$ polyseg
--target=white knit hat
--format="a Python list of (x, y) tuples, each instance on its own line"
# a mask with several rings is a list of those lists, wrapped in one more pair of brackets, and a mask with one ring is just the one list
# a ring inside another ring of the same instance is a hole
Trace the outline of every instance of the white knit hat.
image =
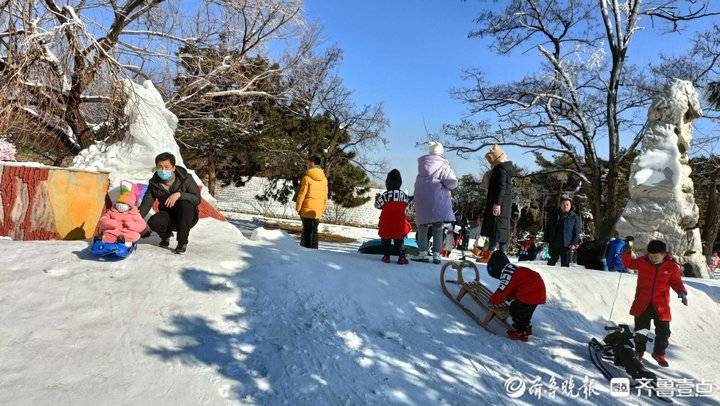
[(442, 155), (444, 152), (444, 148), (442, 144), (438, 142), (432, 141), (428, 143), (428, 151), (430, 155)]

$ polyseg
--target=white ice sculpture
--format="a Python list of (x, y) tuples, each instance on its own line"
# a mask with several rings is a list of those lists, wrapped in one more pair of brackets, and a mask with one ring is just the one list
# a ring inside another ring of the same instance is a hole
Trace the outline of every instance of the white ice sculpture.
[[(177, 143), (174, 137), (178, 119), (171, 111), (167, 109), (161, 95), (151, 81), (147, 80), (141, 85), (125, 78), (121, 83), (121, 88), (128, 100), (124, 110), (128, 126), (125, 137), (122, 141), (110, 144), (100, 141), (80, 152), (74, 159), (71, 167), (82, 169), (110, 172), (111, 187), (115, 188), (124, 180), (146, 183), (152, 177), (155, 165), (154, 159), (159, 153), (169, 152), (175, 155), (178, 165), (185, 166)], [(202, 187), (203, 198), (214, 205), (215, 199), (207, 192), (207, 188)], [(203, 184), (194, 172), (190, 171), (199, 184)]]
[(643, 251), (650, 240), (657, 239), (665, 241), (676, 260), (682, 264), (688, 264), (697, 277), (710, 277), (702, 251), (702, 244), (697, 226), (699, 211), (694, 199), (694, 190), (688, 156), (692, 139), (692, 121), (702, 115), (697, 93), (690, 82), (673, 78), (665, 87), (661, 95), (653, 101), (648, 113), (648, 122), (639, 155), (633, 163), (629, 180), (630, 198), (616, 227), (621, 236), (634, 235), (636, 251)]

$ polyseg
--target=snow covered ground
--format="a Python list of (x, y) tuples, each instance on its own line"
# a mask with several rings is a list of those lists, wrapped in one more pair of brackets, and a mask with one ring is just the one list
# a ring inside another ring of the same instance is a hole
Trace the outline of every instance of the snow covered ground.
[[(305, 250), (284, 232), (259, 229), (244, 236), (230, 224), (204, 218), (192, 232), (188, 254), (180, 257), (147, 241), (128, 259), (110, 264), (89, 259), (86, 242), (32, 242), (0, 241), (0, 378), (0, 404), (26, 405), (91, 404), (176, 405), (268, 404), (308, 405), (343, 404), (467, 405), (472, 404), (626, 404), (629, 400), (609, 397), (608, 386), (586, 357), (589, 336), (601, 337), (618, 284), (618, 274), (532, 265), (546, 280), (549, 302), (535, 313), (534, 336), (529, 343), (514, 342), (481, 329), (439, 291), (438, 265), (414, 263), (408, 266), (381, 263), (378, 257), (355, 253), (358, 244), (322, 244), (319, 251)], [(720, 281), (685, 280), (690, 306), (684, 308), (674, 296), (671, 344), (668, 355), (672, 367), (659, 371), (669, 378), (711, 381), (717, 386), (710, 397), (674, 400), (684, 404), (720, 404), (720, 353), (717, 349), (720, 320)], [(635, 277), (623, 274), (612, 318), (617, 322), (632, 321), (627, 313), (634, 291)], [(527, 392), (517, 400), (507, 396), (506, 380), (518, 375), (530, 390), (530, 380), (539, 375), (544, 391), (540, 400)], [(587, 378), (600, 393), (584, 399), (583, 380)], [(552, 376), (558, 386), (554, 399), (549, 399)], [(375, 230), (357, 231), (357, 236), (373, 238)], [(577, 398), (562, 392), (563, 384), (575, 394)]]

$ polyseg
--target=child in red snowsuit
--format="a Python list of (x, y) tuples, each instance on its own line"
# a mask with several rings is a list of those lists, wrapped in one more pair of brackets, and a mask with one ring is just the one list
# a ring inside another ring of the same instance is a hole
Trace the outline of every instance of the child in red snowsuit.
[(497, 289), (490, 298), (490, 304), (497, 305), (506, 300), (513, 300), (510, 304), (510, 315), (513, 321), (513, 328), (507, 331), (508, 336), (513, 340), (528, 341), (529, 336), (532, 335), (531, 318), (537, 306), (546, 302), (546, 291), (543, 279), (537, 272), (525, 267), (519, 267), (511, 264), (504, 252), (497, 250), (491, 254), (487, 264), (488, 275), (496, 279), (500, 279), (500, 283)]
[(136, 205), (136, 197), (130, 190), (122, 189), (122, 190), (113, 207), (106, 212), (101, 218), (99, 224), (99, 230), (102, 237), (102, 241), (106, 243), (125, 243), (128, 247), (140, 239), (140, 233), (144, 231), (146, 227), (146, 223), (140, 214)]
[[(651, 320), (654, 322), (656, 338), (652, 356), (662, 367), (667, 367), (668, 363), (665, 357), (665, 352), (669, 343), (671, 314), (670, 310), (669, 289), (671, 288), (677, 293), (683, 304), (687, 306), (687, 291), (681, 280), (682, 272), (680, 266), (668, 255), (666, 244), (658, 240), (650, 241), (647, 247), (648, 255), (638, 258), (632, 252), (632, 237), (628, 237), (622, 256), (623, 265), (628, 269), (637, 270), (637, 284), (635, 297), (629, 313), (635, 317), (635, 331), (649, 329)], [(645, 340), (643, 335), (635, 334), (635, 348), (637, 357), (642, 359), (645, 349)]]
[(375, 207), (381, 210), (378, 233), (382, 241), (383, 256), (382, 261), (386, 263), (390, 263), (391, 245), (393, 241), (396, 249), (399, 254), (398, 264), (408, 264), (403, 245), (405, 236), (410, 232), (412, 226), (407, 220), (405, 212), (409, 201), (408, 197), (400, 188), (402, 184), (401, 174), (396, 168), (388, 173), (386, 180), (386, 185), (387, 191), (381, 194), (377, 194), (375, 200)]

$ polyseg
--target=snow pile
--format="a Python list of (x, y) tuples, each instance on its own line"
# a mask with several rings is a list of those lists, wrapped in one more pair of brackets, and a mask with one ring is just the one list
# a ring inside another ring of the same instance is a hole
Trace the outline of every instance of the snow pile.
[(699, 211), (694, 199), (694, 192), (688, 155), (692, 139), (692, 121), (702, 115), (696, 91), (690, 82), (673, 78), (666, 86), (662, 95), (653, 102), (648, 114), (648, 124), (640, 153), (633, 164), (629, 182), (630, 198), (617, 225), (618, 232), (622, 235), (633, 235), (636, 239), (636, 247), (642, 251), (650, 240), (657, 239), (665, 241), (680, 263), (689, 263), (696, 276), (710, 277), (702, 252), (700, 233), (697, 227)]
[[(541, 273), (548, 288), (548, 303), (537, 310), (533, 321), (535, 336), (526, 344), (486, 333), (440, 292), (437, 265), (415, 263), (405, 266), (380, 263), (378, 256), (357, 254), (353, 245), (345, 251), (330, 251), (323, 242), (320, 250), (303, 249), (280, 232), (259, 229), (249, 241), (229, 224), (203, 218), (192, 231), (188, 253), (181, 257), (154, 245), (142, 244), (130, 258), (116, 263), (98, 263), (85, 258), (86, 242), (0, 242), (0, 250), (7, 254), (0, 259), (0, 348), (0, 404), (292, 404), (391, 404), (414, 405), (495, 404), (561, 404), (620, 405), (628, 400), (610, 397), (608, 385), (587, 358), (587, 340), (604, 335), (603, 326), (612, 309), (615, 322), (632, 322), (628, 312), (635, 288), (634, 275), (529, 265)], [(683, 307), (676, 298), (672, 299), (673, 318), (669, 352), (670, 367), (660, 370), (649, 360), (649, 367), (667, 378), (720, 382), (717, 329), (720, 324), (720, 281), (686, 279), (690, 307)], [(528, 392), (514, 400), (506, 391), (506, 383), (513, 377), (542, 380), (544, 394), (540, 401)], [(548, 400), (551, 379), (573, 392)], [(689, 402), (715, 404), (720, 400), (717, 388), (711, 398), (693, 398)], [(596, 384), (586, 401), (582, 390), (583, 381)], [(483, 281), (493, 288), (496, 284), (481, 267)]]
[(5, 138), (0, 138), (0, 161), (14, 161), (16, 158), (16, 149), (14, 145)]
[[(128, 100), (124, 110), (128, 125), (127, 134), (122, 141), (109, 145), (101, 141), (80, 152), (73, 160), (72, 167), (81, 169), (110, 172), (111, 187), (118, 187), (121, 181), (126, 180), (133, 182), (146, 183), (152, 177), (155, 166), (154, 157), (163, 152), (170, 152), (176, 157), (177, 165), (185, 166), (177, 143), (174, 137), (178, 119), (171, 111), (167, 109), (161, 95), (149, 79), (141, 85), (126, 78), (121, 82), (123, 91)], [(214, 205), (215, 201), (203, 186), (203, 198)], [(194, 172), (190, 171), (198, 184), (203, 184)]]

